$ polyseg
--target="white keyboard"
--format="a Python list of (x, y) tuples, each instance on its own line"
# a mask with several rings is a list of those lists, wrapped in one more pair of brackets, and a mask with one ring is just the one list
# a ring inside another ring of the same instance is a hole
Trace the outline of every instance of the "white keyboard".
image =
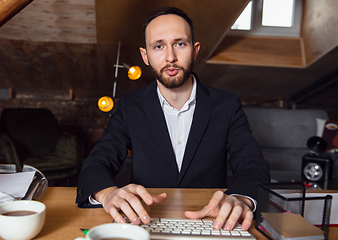
[[(242, 229), (240, 224), (237, 224), (232, 231), (227, 231), (223, 229), (215, 230), (213, 227), (214, 220), (201, 220), (183, 219), (161, 218), (151, 218), (150, 223), (146, 224), (141, 224), (140, 226), (147, 230), (150, 234), (152, 240), (169, 239), (167, 240), (174, 239), (196, 239), (211, 240), (216, 239), (239, 240), (253, 240), (256, 238), (250, 233)], [(131, 222), (127, 219), (126, 219), (129, 223)]]

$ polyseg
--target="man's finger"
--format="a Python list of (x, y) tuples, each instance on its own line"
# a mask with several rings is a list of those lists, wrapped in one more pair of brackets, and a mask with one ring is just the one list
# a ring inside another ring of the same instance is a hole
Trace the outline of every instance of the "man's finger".
[(139, 198), (133, 194), (132, 193), (128, 193), (125, 198), (126, 202), (123, 202), (119, 203), (123, 205), (120, 205), (121, 209), (127, 216), (132, 222), (132, 223), (137, 225), (141, 223), (140, 220), (141, 219), (143, 223), (147, 223), (151, 220), (147, 212), (144, 208)]
[(151, 195), (146, 189), (146, 188), (140, 185), (132, 184), (130, 184), (125, 187), (125, 188), (129, 190), (129, 191), (135, 195), (140, 197), (147, 205), (151, 205), (154, 201), (152, 196)]
[(217, 230), (219, 230), (224, 224), (226, 220), (230, 214), (233, 209), (233, 205), (234, 205), (233, 201), (230, 196), (230, 199), (228, 198), (223, 202), (221, 207), (215, 220), (214, 224), (214, 228)]
[(223, 199), (225, 195), (222, 191), (216, 191), (213, 195), (210, 201), (209, 202), (209, 209), (213, 211), (214, 210), (219, 206)]
[(250, 210), (248, 210), (245, 214), (244, 221), (243, 219), (242, 225), (242, 229), (244, 230), (248, 230), (251, 225), (253, 218), (253, 212)]
[(122, 215), (119, 212), (116, 208), (112, 206), (112, 207), (109, 208), (108, 212), (113, 218), (117, 223), (124, 223), (126, 222)]
[(206, 217), (210, 212), (210, 208), (209, 210), (208, 205), (206, 206), (202, 209), (198, 211), (185, 211), (185, 217), (192, 219), (200, 219)]
[(242, 214), (243, 208), (244, 207), (236, 203), (233, 208), (227, 220), (226, 221), (224, 228), (229, 231), (233, 229)]
[(152, 196), (154, 204), (155, 203), (159, 203), (166, 199), (167, 198), (167, 194), (165, 193), (160, 193), (162, 194)]

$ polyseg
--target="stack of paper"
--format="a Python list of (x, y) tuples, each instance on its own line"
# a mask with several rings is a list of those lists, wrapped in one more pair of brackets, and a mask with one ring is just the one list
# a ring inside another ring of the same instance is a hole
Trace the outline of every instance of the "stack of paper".
[(8, 201), (8, 195), (20, 200), (21, 199), (25, 196), (33, 180), (35, 174), (35, 170), (30, 172), (10, 173), (0, 174), (0, 190), (2, 198), (0, 198), (0, 204), (4, 201)]
[(305, 240), (324, 239), (324, 231), (316, 227), (304, 219), (301, 215), (297, 214), (287, 213), (262, 213), (263, 220), (261, 224), (263, 228), (262, 230), (266, 230), (274, 239), (289, 240)]

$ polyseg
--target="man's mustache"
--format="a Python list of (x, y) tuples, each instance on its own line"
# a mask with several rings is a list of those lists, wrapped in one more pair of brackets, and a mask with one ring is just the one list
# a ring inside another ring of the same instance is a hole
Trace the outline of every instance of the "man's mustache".
[(185, 71), (185, 68), (176, 64), (166, 64), (165, 66), (160, 69), (160, 71), (161, 75), (167, 68), (174, 68), (179, 69), (183, 71)]

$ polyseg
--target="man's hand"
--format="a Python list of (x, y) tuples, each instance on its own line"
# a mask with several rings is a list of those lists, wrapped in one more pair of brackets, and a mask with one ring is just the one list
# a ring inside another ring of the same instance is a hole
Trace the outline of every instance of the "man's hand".
[(124, 223), (125, 220), (119, 211), (121, 210), (134, 224), (138, 225), (141, 223), (140, 218), (143, 223), (149, 223), (150, 219), (149, 215), (142, 205), (141, 200), (142, 200), (148, 205), (161, 202), (167, 197), (166, 193), (161, 194), (152, 196), (143, 186), (134, 184), (129, 184), (122, 188), (112, 187), (104, 189), (94, 194), (94, 198), (101, 203), (106, 212), (110, 214), (116, 222)]
[(242, 220), (242, 229), (247, 230), (250, 226), (252, 222), (253, 218), (253, 211), (252, 213), (253, 206), (253, 202), (249, 199), (245, 197), (239, 196), (230, 196), (225, 194), (221, 191), (216, 191), (213, 196), (209, 202), (209, 204), (202, 209), (198, 211), (186, 211), (185, 214), (186, 218), (199, 219), (206, 217), (215, 217), (214, 228), (218, 231), (224, 224), (224, 228), (229, 231), (232, 230), (238, 220)]

